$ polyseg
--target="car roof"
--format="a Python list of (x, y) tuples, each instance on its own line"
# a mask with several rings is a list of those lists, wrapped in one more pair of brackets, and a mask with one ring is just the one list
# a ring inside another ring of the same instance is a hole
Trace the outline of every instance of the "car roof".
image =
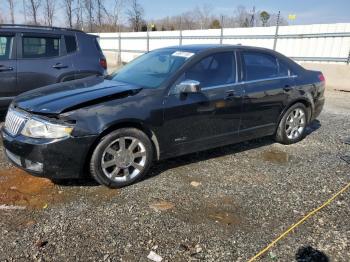
[(270, 51), (268, 52), (274, 51), (266, 48), (249, 46), (244, 46), (239, 44), (235, 45), (225, 44), (191, 44), (193, 45), (169, 46), (171, 47), (160, 48), (164, 50), (168, 49), (182, 51), (187, 51), (197, 53), (204, 51), (216, 50), (225, 49), (225, 50), (231, 47), (231, 48), (247, 50), (253, 50)]
[(64, 28), (56, 27), (43, 26), (33, 25), (12, 24), (0, 24), (0, 30), (4, 32), (20, 32), (29, 33), (33, 32), (38, 33), (55, 33), (64, 34), (81, 33), (85, 34), (83, 31), (75, 29)]

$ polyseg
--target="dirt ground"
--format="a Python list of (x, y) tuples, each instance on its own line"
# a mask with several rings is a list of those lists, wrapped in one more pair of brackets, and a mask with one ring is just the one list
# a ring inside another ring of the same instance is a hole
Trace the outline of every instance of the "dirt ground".
[[(350, 145), (343, 143), (344, 138), (350, 137), (350, 93), (329, 91), (325, 108), (319, 119), (310, 125), (307, 137), (300, 143), (288, 146), (277, 144), (270, 137), (189, 155), (156, 163), (146, 179), (134, 185), (118, 190), (111, 190), (89, 181), (68, 181), (58, 186), (45, 179), (33, 177), (7, 163), (1, 146), (0, 153), (0, 261), (151, 261), (146, 258), (152, 250), (166, 261), (246, 261), (253, 256), (291, 226), (350, 182), (350, 165), (340, 158), (345, 155), (350, 155)], [(331, 261), (350, 261), (350, 194), (349, 189), (280, 241), (262, 257), (261, 261), (292, 261), (312, 253), (325, 256)]]

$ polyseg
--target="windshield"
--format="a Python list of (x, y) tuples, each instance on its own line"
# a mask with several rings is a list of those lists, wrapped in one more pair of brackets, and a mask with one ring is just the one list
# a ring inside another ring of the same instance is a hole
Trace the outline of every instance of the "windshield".
[(128, 83), (137, 85), (146, 88), (157, 88), (183, 65), (187, 59), (194, 55), (193, 53), (179, 51), (173, 50), (161, 50), (157, 51), (154, 51), (141, 56), (123, 67), (110, 77), (114, 80)]

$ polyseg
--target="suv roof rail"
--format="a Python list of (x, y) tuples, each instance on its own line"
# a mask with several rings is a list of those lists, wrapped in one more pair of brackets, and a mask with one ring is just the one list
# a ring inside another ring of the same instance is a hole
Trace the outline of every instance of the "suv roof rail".
[(50, 30), (54, 30), (71, 31), (80, 32), (85, 33), (81, 30), (68, 28), (55, 27), (49, 26), (33, 25), (19, 24), (0, 24), (0, 28), (19, 28), (36, 29)]

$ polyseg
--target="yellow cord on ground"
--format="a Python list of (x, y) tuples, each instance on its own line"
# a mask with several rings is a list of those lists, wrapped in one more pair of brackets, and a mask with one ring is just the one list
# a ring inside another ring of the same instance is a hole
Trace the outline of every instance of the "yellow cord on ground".
[(322, 209), (331, 203), (336, 198), (341, 194), (345, 192), (350, 186), (349, 182), (347, 185), (330, 198), (320, 206), (309, 213), (300, 220), (295, 224), (293, 225), (283, 233), (277, 238), (271, 242), (268, 246), (263, 249), (248, 261), (251, 262), (255, 260), (264, 254), (270, 249), (279, 241), (287, 235), (293, 230), (304, 222), (309, 218)]

